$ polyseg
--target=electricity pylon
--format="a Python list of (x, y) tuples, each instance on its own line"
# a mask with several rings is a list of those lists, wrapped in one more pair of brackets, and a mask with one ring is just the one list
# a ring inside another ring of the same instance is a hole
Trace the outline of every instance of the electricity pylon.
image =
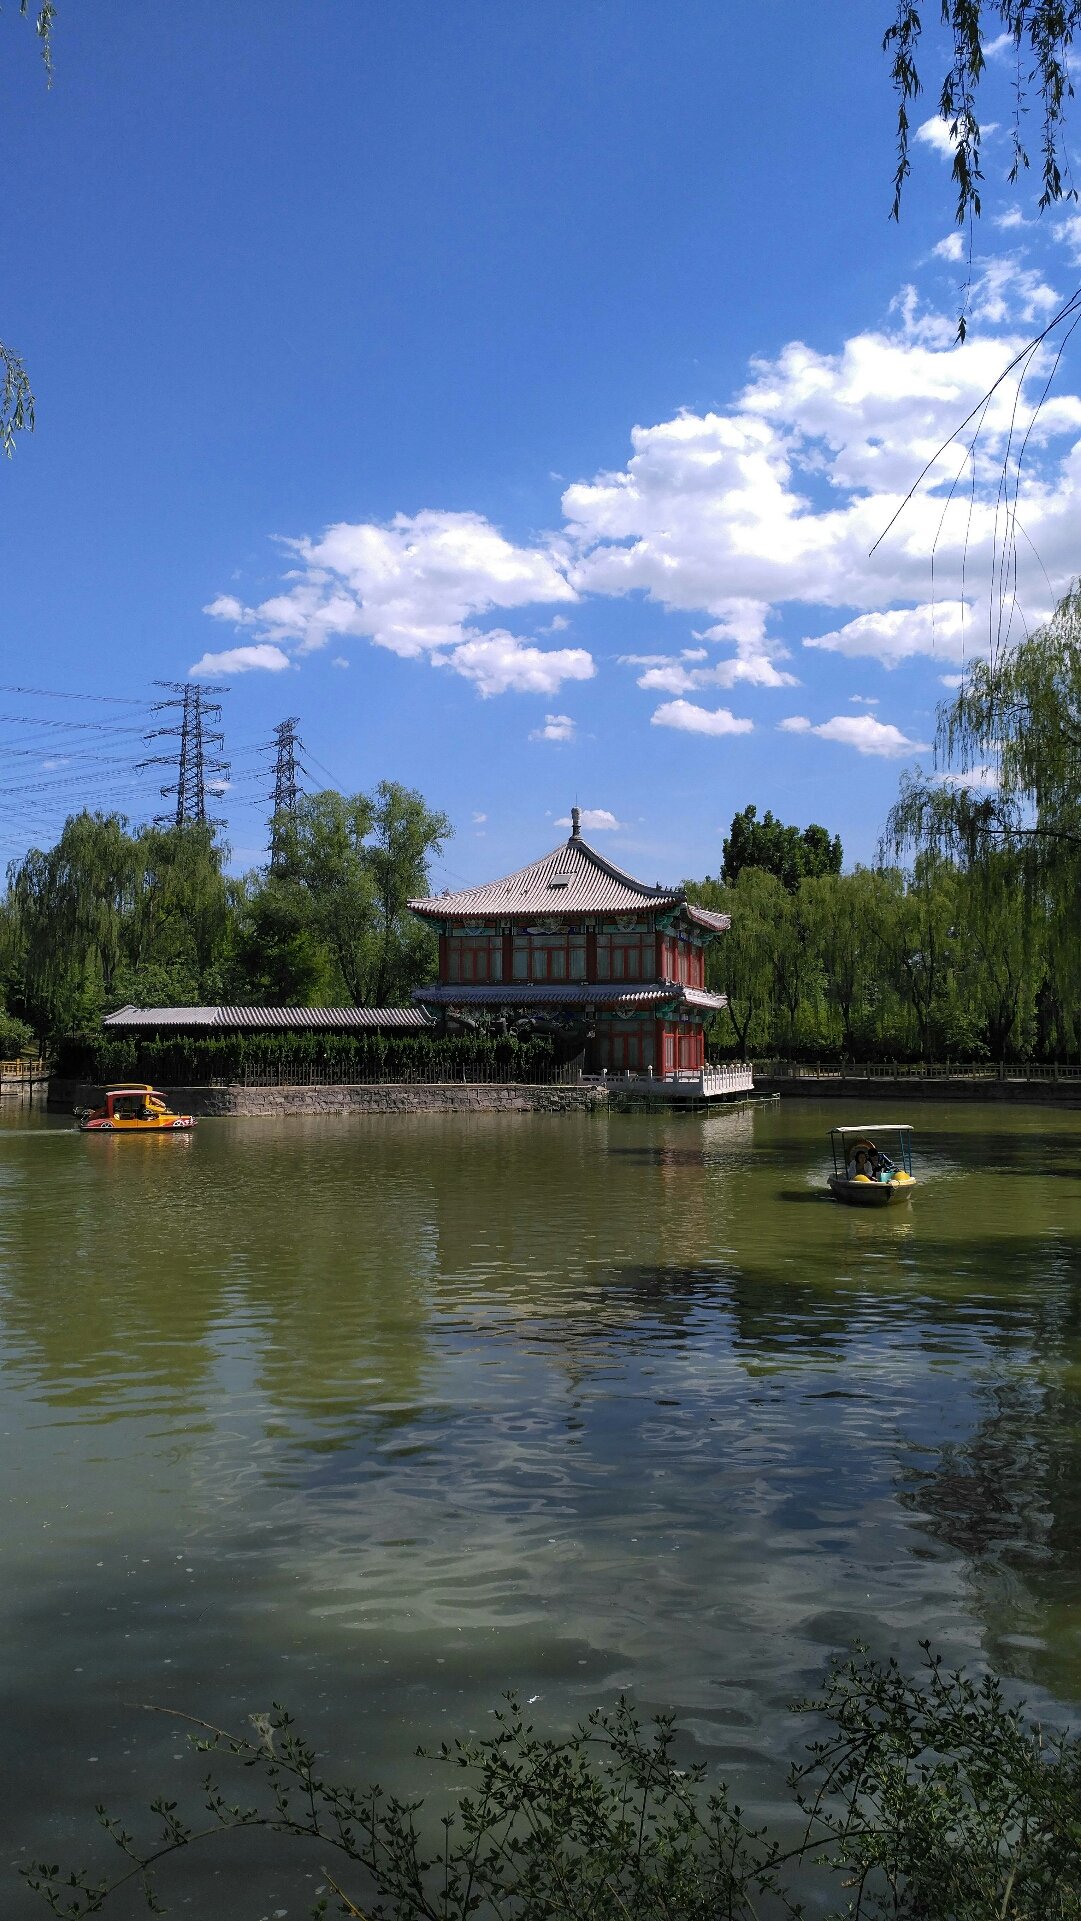
[(159, 816), (155, 824), (181, 827), (189, 823), (208, 824), (207, 794), (224, 790), (230, 766), (220, 753), (224, 746), (223, 732), (206, 724), (221, 717), (221, 705), (207, 696), (229, 692), (227, 687), (196, 683), (157, 682), (168, 690), (170, 697), (152, 705), (152, 713), (179, 713), (178, 723), (152, 729), (144, 739), (170, 738), (179, 740), (178, 752), (152, 756), (137, 764), (140, 770), (153, 764), (176, 768), (176, 778), (160, 787), (162, 797), (174, 796), (175, 803), (172, 815)]
[(274, 728), (275, 746), (274, 788), (272, 798), (273, 810), (270, 822), (270, 866), (272, 872), (280, 869), (284, 860), (287, 829), (295, 817), (300, 787), (301, 766), (299, 756), (302, 744), (296, 731), (300, 718), (292, 715)]

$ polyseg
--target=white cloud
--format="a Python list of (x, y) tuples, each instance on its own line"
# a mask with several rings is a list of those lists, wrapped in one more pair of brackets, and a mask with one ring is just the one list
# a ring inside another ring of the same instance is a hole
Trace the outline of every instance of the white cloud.
[(489, 816), (484, 812), (474, 812), (472, 816), (473, 825), (484, 825), (487, 821)]
[[(770, 626), (784, 610), (799, 619), (808, 647), (889, 664), (930, 656), (947, 668), (986, 646), (989, 590), (1007, 526), (1000, 489), (1003, 459), (1025, 444), (1025, 469), (1018, 500), (1017, 593), (1030, 626), (1042, 618), (1076, 571), (1076, 529), (1081, 520), (1081, 399), (1059, 384), (1035, 412), (1054, 359), (1054, 342), (1028, 362), (1020, 390), (1003, 380), (985, 409), (970, 469), (963, 445), (940, 450), (967, 414), (976, 409), (1058, 296), (1042, 278), (1012, 255), (983, 262), (972, 291), (973, 324), (963, 348), (955, 343), (956, 316), (927, 309), (909, 287), (894, 302), (887, 325), (855, 333), (831, 353), (797, 340), (752, 365), (746, 387), (725, 407), (634, 427), (626, 463), (574, 481), (563, 491), (564, 526), (556, 533), (511, 540), (480, 514), (429, 509), (377, 523), (337, 523), (318, 538), (286, 542), (290, 565), (277, 593), (251, 606), (230, 592), (210, 602), (208, 613), (241, 629), (243, 639), (296, 657), (339, 636), (361, 636), (406, 658), (427, 658), (472, 680), (482, 694), (529, 690), (551, 698), (566, 681), (592, 677), (595, 663), (585, 648), (546, 647), (579, 597), (637, 595), (694, 619), (693, 638), (711, 651), (705, 660), (679, 652), (620, 656), (642, 672), (643, 691), (672, 695), (671, 710), (710, 711), (681, 698), (709, 688), (783, 689), (797, 684)], [(906, 494), (926, 462), (930, 473), (906, 506)], [(931, 552), (939, 603), (931, 610)]]
[[(632, 454), (625, 467), (569, 486), (562, 499), (575, 554), (568, 572), (576, 590), (612, 596), (639, 592), (670, 609), (710, 613), (717, 624), (700, 638), (736, 640), (737, 659), (779, 658), (763, 637), (766, 614), (787, 602), (859, 613), (926, 601), (932, 548), (939, 578), (956, 594), (966, 560), (969, 583), (987, 581), (1002, 526), (996, 492), (1004, 450), (1025, 434), (1051, 360), (1036, 355), (1041, 371), (1023, 388), (1019, 406), (1011, 381), (999, 386), (983, 417), (974, 502), (966, 484), (946, 500), (964, 459), (955, 448), (938, 453), (965, 415), (981, 402), (1024, 335), (973, 331), (963, 348), (955, 345), (953, 319), (925, 314), (907, 293), (892, 330), (855, 335), (833, 356), (793, 342), (773, 360), (756, 363), (753, 380), (728, 412), (680, 415), (632, 433)], [(1019, 514), (1053, 581), (1065, 586), (1076, 560), (1075, 530), (1081, 507), (1081, 449), (1047, 459), (1054, 439), (1081, 431), (1081, 400), (1062, 391), (1045, 401), (1028, 442)], [(1046, 605), (1046, 588), (1025, 542), (1019, 556), (1019, 590), (1026, 607)], [(871, 553), (926, 461), (932, 471), (887, 539)], [(1040, 298), (1010, 270), (993, 297)]]
[(969, 305), (969, 314), (972, 321), (999, 327), (1020, 320), (1027, 328), (1045, 321), (1061, 306), (1061, 295), (1044, 280), (1036, 270), (1025, 267), (1013, 256), (1001, 256), (985, 261), (974, 280)]
[(576, 723), (572, 717), (561, 714), (547, 714), (543, 726), (533, 731), (530, 738), (560, 742), (568, 741), (574, 738)]
[(828, 741), (853, 747), (862, 755), (894, 758), (924, 750), (927, 745), (907, 738), (897, 727), (881, 722), (869, 714), (859, 716), (839, 715), (819, 725), (812, 725), (806, 717), (794, 716), (780, 722), (779, 726), (782, 731), (813, 734)]
[[(610, 811), (602, 808), (597, 809), (583, 808), (580, 812), (580, 824), (583, 829), (591, 831), (607, 831), (620, 829), (622, 824)], [(560, 827), (571, 827), (572, 823), (570, 816), (557, 819), (555, 824)]]
[(951, 131), (952, 121), (939, 115), (935, 115), (920, 123), (916, 130), (916, 139), (929, 146), (937, 153), (952, 161), (957, 142)]
[(692, 733), (716, 736), (748, 733), (754, 729), (752, 719), (735, 717), (726, 707), (710, 710), (681, 699), (677, 699), (663, 704), (655, 710), (651, 718), (651, 725), (668, 727)]
[(331, 664), (334, 668), (341, 669), (348, 669), (350, 662), (345, 656), (336, 656), (331, 659)]
[(1067, 248), (1070, 260), (1074, 264), (1081, 264), (1081, 212), (1060, 212), (1052, 228), (1053, 237)]
[(946, 601), (938, 603), (924, 603), (916, 607), (861, 615), (836, 630), (803, 639), (803, 646), (855, 657), (871, 657), (889, 670), (914, 656), (926, 654), (950, 660), (964, 659), (967, 628), (971, 648), (971, 613), (961, 601)]
[(208, 652), (189, 669), (189, 678), (216, 676), (222, 674), (238, 674), (254, 670), (279, 672), (289, 668), (292, 663), (279, 646), (266, 642), (240, 646), (218, 653)]
[(942, 772), (934, 775), (934, 784), (955, 787), (973, 791), (992, 791), (999, 786), (999, 777), (997, 769), (990, 765), (979, 765), (966, 771)]
[(547, 634), (559, 633), (567, 630), (571, 624), (565, 616), (557, 614), (547, 625), (538, 631)]
[(858, 694), (853, 694), (849, 696), (850, 703), (873, 707), (878, 705), (879, 701), (878, 697), (870, 697)]
[(936, 243), (932, 249), (933, 255), (951, 262), (959, 262), (964, 258), (966, 249), (965, 238), (961, 231), (955, 230)]
[(447, 653), (433, 655), (433, 665), (447, 666), (474, 682), (483, 697), (509, 692), (552, 694), (567, 680), (585, 680), (594, 676), (595, 668), (591, 655), (583, 649), (544, 650), (501, 629), (467, 639)]
[(958, 689), (963, 685), (964, 677), (962, 673), (950, 674), (944, 674), (939, 676), (940, 684), (952, 690)]
[(709, 668), (687, 668), (678, 660), (671, 659), (663, 666), (652, 666), (638, 678), (637, 684), (645, 690), (680, 693), (712, 686), (729, 688), (739, 682), (774, 688), (800, 684), (794, 675), (777, 669), (772, 660), (763, 655), (729, 658)]
[(501, 631), (483, 631), (470, 623), (492, 611), (576, 600), (556, 545), (515, 546), (479, 514), (425, 510), (414, 516), (398, 514), (388, 523), (337, 523), (316, 539), (295, 539), (282, 543), (297, 564), (289, 570), (283, 591), (249, 607), (232, 595), (220, 595), (203, 610), (213, 617), (259, 632), (267, 641), (303, 654), (325, 646), (333, 636), (363, 636), (407, 659), (427, 655), (473, 680), (484, 695), (511, 690), (550, 692), (566, 678), (587, 678), (595, 669), (582, 649), (546, 651)]
[(1016, 52), (1017, 43), (1013, 34), (1008, 31), (1004, 31), (993, 39), (983, 43), (983, 52), (986, 59), (1000, 59), (1008, 53), (1012, 55)]

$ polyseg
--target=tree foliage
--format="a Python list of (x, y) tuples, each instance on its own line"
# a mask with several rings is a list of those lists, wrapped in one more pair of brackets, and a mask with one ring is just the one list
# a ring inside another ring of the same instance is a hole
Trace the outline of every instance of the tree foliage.
[(790, 1774), (792, 1840), (750, 1824), (724, 1784), (707, 1787), (704, 1767), (683, 1761), (671, 1715), (645, 1726), (625, 1698), (560, 1739), (538, 1733), (512, 1696), (493, 1716), (491, 1734), (442, 1744), (427, 1760), (443, 1763), (454, 1783), (453, 1811), (435, 1820), (422, 1801), (332, 1782), (283, 1708), (251, 1716), (251, 1732), (237, 1735), (188, 1717), (193, 1747), (209, 1766), (198, 1809), (162, 1795), (151, 1804), (154, 1829), (142, 1839), (101, 1806), (98, 1821), (120, 1859), (113, 1872), (35, 1863), (21, 1870), (25, 1881), (63, 1921), (101, 1913), (131, 1892), (160, 1914), (164, 1872), (206, 1842), (253, 1831), (302, 1843), (297, 1862), (306, 1868), (316, 1845), (324, 1884), (312, 1913), (364, 1917), (366, 1921), (594, 1921), (613, 1915), (641, 1921), (754, 1921), (764, 1913), (795, 1918), (806, 1911), (797, 1893), (803, 1864), (815, 1862), (827, 1921), (1077, 1921), (1081, 1911), (1081, 1740), (1033, 1722), (1021, 1706), (1007, 1704), (998, 1680), (948, 1672), (925, 1648), (926, 1666), (916, 1677), (861, 1655), (833, 1667), (821, 1695), (798, 1705), (821, 1729)]
[(903, 780), (900, 795), (887, 823), (887, 839), (897, 853), (926, 847), (955, 862), (967, 876), (969, 902), (984, 892), (983, 916), (1010, 914), (1004, 893), (1023, 900), (1030, 924), (1045, 931), (1047, 963), (1061, 994), (1072, 1004), (1081, 996), (1081, 798), (1081, 589), (1074, 585), (1048, 622), (992, 661), (974, 660), (955, 699), (940, 710), (936, 754), (941, 770), (937, 778), (919, 772)]
[[(1014, 48), (1011, 183), (1032, 166), (1024, 127), (1034, 103), (1039, 131), (1040, 209), (1076, 192), (1068, 182), (1069, 164), (1065, 141), (1065, 111), (1074, 91), (1071, 75), (1071, 51), (1081, 23), (1081, 0), (941, 0), (936, 12), (947, 35), (947, 58), (935, 98), (938, 112), (949, 125), (954, 146), (953, 177), (957, 193), (955, 213), (958, 224), (981, 213), (982, 130), (976, 107), (986, 68), (986, 44), (1002, 33)], [(898, 101), (898, 145), (892, 213), (898, 218), (904, 184), (911, 170), (909, 108), (923, 91), (920, 48), (928, 7), (913, 0), (896, 0), (895, 17), (885, 30), (883, 45), (889, 56), (891, 77)]]
[(839, 836), (830, 837), (826, 829), (814, 823), (803, 829), (782, 824), (768, 808), (759, 822), (755, 804), (750, 804), (733, 817), (729, 834), (722, 843), (722, 879), (730, 885), (736, 882), (744, 868), (756, 868), (773, 874), (790, 892), (794, 892), (805, 877), (840, 873), (843, 859), (842, 845)]
[(0, 927), (7, 1003), (45, 1039), (93, 1030), (103, 1013), (126, 1002), (163, 1006), (210, 1002), (309, 1004), (401, 1004), (434, 967), (434, 942), (425, 929), (414, 926), (405, 902), (428, 892), (428, 863), (450, 834), (449, 822), (413, 791), (383, 782), (372, 796), (325, 793), (304, 797), (279, 844), (284, 852), (273, 868), (235, 880), (224, 874), (223, 849), (207, 826), (131, 831), (121, 816), (84, 813), (69, 818), (56, 845), (12, 864)]
[(1081, 992), (1069, 992), (1058, 964), (1053, 909), (1042, 899), (1033, 899), (1020, 882), (1014, 854), (991, 848), (970, 868), (927, 845), (907, 874), (896, 866), (808, 876), (790, 893), (773, 873), (747, 866), (730, 888), (716, 881), (688, 885), (691, 897), (731, 918), (731, 930), (708, 951), (707, 982), (729, 1002), (714, 1027), (714, 1044), (743, 1058), (771, 1056), (843, 1058), (856, 1060), (1065, 1058), (1081, 1045)]

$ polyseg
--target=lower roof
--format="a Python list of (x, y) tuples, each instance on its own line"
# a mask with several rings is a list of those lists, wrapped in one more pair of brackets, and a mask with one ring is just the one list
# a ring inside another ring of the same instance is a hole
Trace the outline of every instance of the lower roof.
[(648, 1007), (673, 1004), (707, 1012), (721, 1011), (727, 1004), (725, 996), (673, 983), (606, 983), (584, 982), (530, 984), (512, 983), (471, 985), (441, 984), (413, 991), (415, 1000), (425, 1006), (570, 1006)]
[(421, 1007), (316, 1007), (238, 1006), (137, 1007), (129, 1004), (104, 1017), (103, 1027), (125, 1031), (181, 1029), (262, 1031), (266, 1030), (315, 1031), (375, 1029), (424, 1029), (431, 1023)]

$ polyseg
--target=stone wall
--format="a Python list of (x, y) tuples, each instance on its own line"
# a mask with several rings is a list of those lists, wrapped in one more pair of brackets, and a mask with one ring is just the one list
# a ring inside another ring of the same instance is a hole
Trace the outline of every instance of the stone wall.
[[(414, 1112), (536, 1112), (561, 1113), (607, 1106), (607, 1089), (593, 1086), (538, 1086), (466, 1083), (384, 1085), (165, 1087), (161, 1089), (174, 1111), (205, 1117), (233, 1115), (254, 1116), (337, 1116), (351, 1114)], [(93, 1104), (101, 1092), (93, 1086), (55, 1079), (49, 1085), (49, 1107), (68, 1111)]]
[(845, 1099), (866, 1107), (882, 1100), (892, 1103), (899, 1101), (1042, 1104), (1064, 1107), (1081, 1107), (1081, 1081), (1074, 1079), (1059, 1081), (1041, 1080), (946, 1077), (926, 1079), (915, 1076), (865, 1076), (858, 1074), (829, 1077), (771, 1078), (768, 1073), (755, 1073), (755, 1093), (767, 1095), (779, 1093), (782, 1098)]

